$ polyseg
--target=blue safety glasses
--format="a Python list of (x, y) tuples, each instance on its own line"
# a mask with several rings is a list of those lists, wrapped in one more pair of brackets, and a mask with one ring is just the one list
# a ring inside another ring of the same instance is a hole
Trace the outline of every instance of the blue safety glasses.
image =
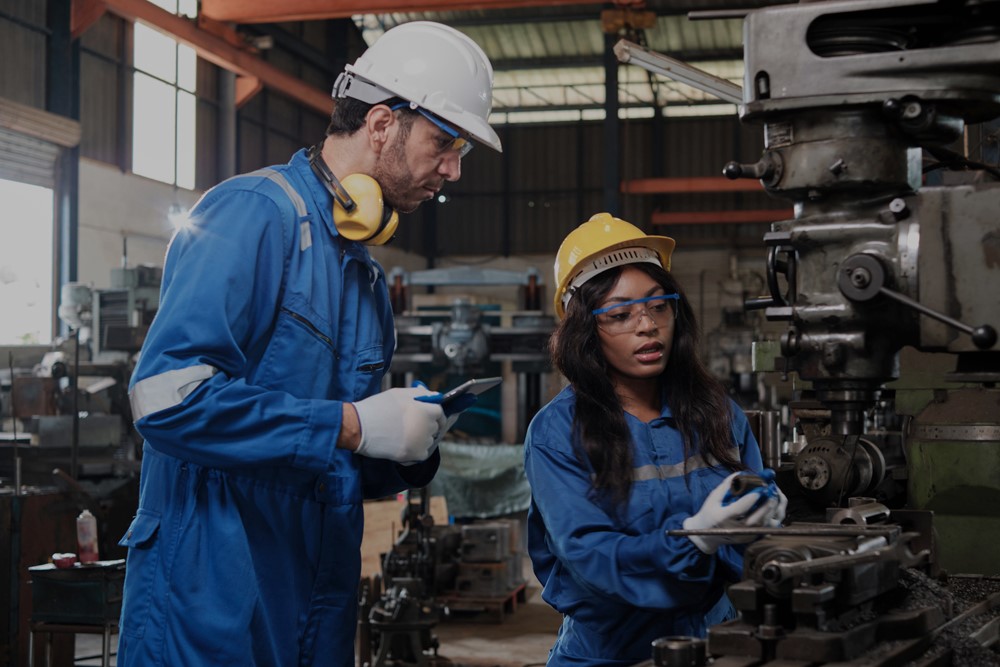
[(412, 103), (408, 102), (401, 102), (389, 108), (394, 111), (399, 109), (408, 108), (420, 114), (452, 139), (439, 145), (441, 151), (453, 150), (459, 153), (459, 157), (464, 157), (473, 147), (473, 143), (469, 140), (461, 135), (458, 130), (454, 128), (435, 115)]
[(592, 311), (598, 326), (607, 333), (614, 335), (634, 332), (638, 328), (641, 318), (644, 314), (657, 326), (665, 326), (675, 318), (676, 313), (673, 301), (679, 300), (679, 294), (658, 295), (622, 302)]

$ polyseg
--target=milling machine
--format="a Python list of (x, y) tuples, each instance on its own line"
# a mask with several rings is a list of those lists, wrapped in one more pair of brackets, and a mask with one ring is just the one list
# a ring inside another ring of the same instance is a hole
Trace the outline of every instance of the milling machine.
[[(829, 429), (821, 443), (808, 445), (795, 459), (796, 479), (804, 490), (840, 483), (859, 472), (858, 461), (879, 467), (879, 441), (866, 435), (867, 415), (895, 379), (895, 409), (909, 417), (903, 430), (908, 508), (934, 510), (940, 563), (952, 571), (996, 574), (1000, 565), (1000, 545), (974, 546), (968, 535), (996, 533), (1000, 526), (996, 501), (1000, 493), (1000, 354), (994, 325), (1000, 324), (1000, 169), (945, 148), (965, 136), (967, 124), (986, 123), (1000, 116), (1000, 3), (994, 1), (852, 0), (803, 3), (750, 12), (745, 18), (745, 77), (741, 121), (764, 124), (765, 150), (756, 165), (727, 164), (726, 176), (759, 178), (770, 194), (794, 201), (795, 219), (775, 223), (766, 237), (769, 296), (748, 305), (764, 309), (768, 319), (788, 322), (780, 347), (784, 369), (811, 383), (813, 397), (830, 412)], [(910, 386), (900, 374), (900, 350), (906, 345), (922, 352), (954, 354), (955, 367), (934, 385)], [(964, 170), (950, 185), (927, 186), (925, 175), (946, 167)], [(869, 489), (882, 481), (874, 469)], [(833, 459), (851, 460), (839, 467)]]
[[(745, 73), (743, 89), (695, 71), (706, 88), (738, 104), (741, 121), (764, 125), (765, 148), (756, 164), (729, 163), (723, 172), (731, 178), (757, 178), (771, 195), (793, 201), (795, 218), (774, 223), (766, 237), (768, 295), (746, 303), (787, 326), (778, 346), (756, 352), (757, 370), (777, 370), (793, 376), (803, 389), (791, 405), (807, 442), (779, 458), (790, 492), (826, 509), (826, 522), (794, 521), (785, 528), (744, 530), (762, 536), (747, 548), (742, 581), (729, 589), (740, 617), (708, 629), (708, 640), (667, 636), (652, 646), (655, 665), (1000, 665), (996, 629), (1000, 616), (1000, 574), (1000, 544), (982, 536), (1000, 534), (1000, 354), (995, 327), (1000, 318), (1000, 156), (954, 151), (951, 145), (976, 134), (995, 144), (1000, 114), (1000, 1), (987, 0), (821, 0), (763, 8), (744, 14)], [(676, 63), (619, 43), (618, 56), (664, 74)], [(904, 498), (891, 508), (866, 495), (884, 499), (891, 480), (905, 485)]]
[[(390, 292), (395, 316), (397, 344), (391, 367), (391, 380), (398, 386), (408, 386), (414, 378), (427, 381), (434, 372), (452, 376), (437, 389), (452, 387), (474, 375), (484, 376), (503, 375), (505, 386), (516, 386), (516, 409), (503, 411), (499, 439), (504, 442), (522, 442), (528, 424), (543, 402), (542, 376), (551, 370), (547, 350), (547, 339), (555, 327), (554, 317), (542, 313), (543, 284), (537, 270), (518, 271), (461, 266), (408, 272), (396, 267), (390, 274)], [(516, 288), (519, 310), (497, 310), (474, 302), (466, 295), (447, 296), (448, 305), (431, 308), (413, 307), (413, 287), (439, 288), (457, 286), (495, 289)], [(502, 370), (489, 365), (499, 363), (506, 365)]]
[[(898, 507), (933, 510), (940, 565), (953, 572), (996, 574), (1000, 569), (1000, 543), (978, 544), (975, 535), (1000, 534), (1000, 358), (996, 329), (1000, 318), (1000, 158), (954, 147), (977, 136), (995, 147), (1000, 113), (1000, 3), (996, 0), (823, 0), (768, 7), (744, 13), (745, 86), (714, 80), (704, 88), (737, 103), (742, 122), (764, 125), (765, 150), (756, 164), (726, 164), (726, 177), (759, 179), (769, 195), (793, 201), (795, 218), (774, 223), (765, 237), (768, 295), (745, 304), (788, 326), (774, 350), (755, 353), (757, 359), (773, 358), (774, 366), (757, 364), (755, 370), (777, 370), (794, 376), (804, 390), (790, 407), (816, 426), (801, 451), (785, 452), (782, 465), (797, 493), (819, 507), (844, 504), (851, 495), (883, 497), (878, 487), (892, 478), (906, 488)], [(669, 67), (635, 45), (618, 44), (619, 57), (664, 74)], [(875, 414), (889, 414), (890, 428), (874, 428)]]

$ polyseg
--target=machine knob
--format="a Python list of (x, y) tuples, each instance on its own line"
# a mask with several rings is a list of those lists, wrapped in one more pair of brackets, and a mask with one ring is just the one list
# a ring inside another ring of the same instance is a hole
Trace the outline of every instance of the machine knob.
[(773, 187), (780, 181), (783, 171), (781, 157), (776, 153), (766, 153), (758, 162), (751, 164), (743, 164), (733, 161), (726, 164), (723, 169), (723, 175), (732, 180), (740, 178), (753, 178), (760, 179), (765, 186)]

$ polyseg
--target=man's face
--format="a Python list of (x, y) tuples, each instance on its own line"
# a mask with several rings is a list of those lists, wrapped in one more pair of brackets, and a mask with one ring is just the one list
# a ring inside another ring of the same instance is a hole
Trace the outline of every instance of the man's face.
[(423, 202), (437, 196), (445, 181), (457, 181), (461, 175), (461, 156), (452, 147), (453, 138), (422, 115), (409, 119), (411, 123), (408, 133), (401, 123), (394, 137), (378, 157), (372, 175), (380, 183), (385, 204), (402, 213), (412, 212)]

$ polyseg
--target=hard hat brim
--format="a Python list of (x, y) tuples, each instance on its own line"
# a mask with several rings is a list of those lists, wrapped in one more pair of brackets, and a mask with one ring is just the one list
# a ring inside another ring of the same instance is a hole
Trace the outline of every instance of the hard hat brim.
[(431, 109), (434, 113), (470, 135), (478, 141), (501, 153), (503, 152), (500, 138), (490, 125), (475, 115), (468, 113), (455, 114)]

